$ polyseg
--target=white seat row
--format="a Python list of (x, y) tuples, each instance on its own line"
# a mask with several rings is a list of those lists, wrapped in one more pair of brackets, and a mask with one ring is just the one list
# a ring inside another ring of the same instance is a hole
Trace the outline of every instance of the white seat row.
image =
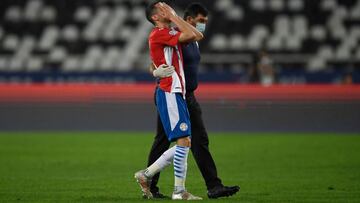
[(18, 6), (14, 6), (9, 8), (6, 12), (5, 17), (8, 20), (13, 22), (24, 21), (28, 21), (33, 22), (40, 21), (51, 22), (55, 20), (57, 16), (57, 14), (56, 9), (50, 6), (46, 6), (41, 0), (31, 0), (29, 1), (28, 1), (24, 9), (22, 9)]
[(298, 11), (303, 9), (304, 7), (304, 1), (302, 0), (251, 0), (250, 3), (250, 7), (254, 10), (260, 11), (267, 10), (279, 11), (283, 10), (287, 8), (291, 11)]

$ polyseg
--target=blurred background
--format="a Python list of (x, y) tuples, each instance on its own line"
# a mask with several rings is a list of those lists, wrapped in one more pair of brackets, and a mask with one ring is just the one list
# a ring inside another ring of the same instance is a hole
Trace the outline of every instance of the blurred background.
[[(199, 101), (203, 104), (204, 118), (210, 131), (251, 131), (360, 132), (360, 76), (360, 0), (207, 0), (202, 2), (210, 11), (210, 21), (207, 27), (206, 39), (200, 43), (202, 62), (199, 76), (201, 83), (198, 91)], [(148, 73), (149, 59), (147, 38), (152, 26), (144, 17), (145, 0), (1, 0), (0, 5), (0, 130), (120, 130), (147, 131), (155, 129), (156, 113), (152, 98), (155, 85), (154, 78)], [(188, 0), (168, 1), (181, 15), (184, 8), (193, 1)]]

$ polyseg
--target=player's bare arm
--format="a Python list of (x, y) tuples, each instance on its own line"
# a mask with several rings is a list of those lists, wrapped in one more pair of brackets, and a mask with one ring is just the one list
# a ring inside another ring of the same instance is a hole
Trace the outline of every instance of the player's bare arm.
[[(203, 33), (199, 32), (196, 28), (188, 23), (195, 34), (196, 34), (195, 40), (193, 41), (201, 41), (204, 37)], [(184, 21), (185, 22), (187, 23), (188, 22)], [(182, 18), (181, 20), (183, 20)]]

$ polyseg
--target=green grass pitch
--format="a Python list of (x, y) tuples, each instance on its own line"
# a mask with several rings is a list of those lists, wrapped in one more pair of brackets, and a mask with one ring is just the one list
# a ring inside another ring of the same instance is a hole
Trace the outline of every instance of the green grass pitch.
[[(210, 134), (211, 151), (217, 164), (219, 174), (225, 185), (241, 185), (241, 191), (233, 197), (216, 200), (208, 200), (203, 180), (192, 156), (189, 157), (189, 166), (187, 184), (188, 191), (206, 198), (203, 202), (356, 202), (360, 202), (360, 136), (356, 135), (307, 134), (261, 134), (230, 133), (226, 134)], [(150, 133), (83, 133), (0, 133), (0, 202), (146, 202), (151, 200), (142, 200), (140, 190), (133, 177), (134, 172), (145, 167), (147, 157), (154, 135)], [(170, 166), (162, 175), (160, 186), (163, 193), (170, 195), (172, 190), (173, 180), (173, 170)]]

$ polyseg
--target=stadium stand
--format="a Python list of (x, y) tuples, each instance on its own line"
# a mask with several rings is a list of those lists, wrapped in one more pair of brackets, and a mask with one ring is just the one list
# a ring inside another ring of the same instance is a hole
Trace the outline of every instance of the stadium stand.
[[(34, 73), (61, 73), (118, 72), (122, 73), (137, 72), (146, 72), (149, 63), (146, 39), (152, 25), (146, 21), (143, 9), (147, 1), (142, 0), (1, 0), (0, 7), (0, 74), (21, 72)], [(266, 50), (270, 55), (279, 71), (291, 69), (312, 72), (325, 71), (335, 69), (347, 70), (356, 67), (360, 67), (360, 0), (246, 0), (242, 1), (228, 0), (207, 0), (202, 2), (211, 10), (211, 20), (206, 34), (207, 38), (201, 45), (203, 56), (203, 72), (211, 72), (215, 71), (237, 73), (246, 71), (254, 62), (254, 55), (262, 50)], [(186, 0), (176, 2), (176, 6), (182, 9), (189, 3), (194, 1)]]
[(305, 0), (260, 0), (244, 1), (223, 0), (214, 2), (215, 7), (212, 15), (216, 17), (216, 22), (222, 23), (212, 23), (209, 32), (212, 35), (208, 41), (206, 49), (216, 53), (227, 54), (227, 58), (234, 58), (233, 52), (235, 55), (242, 53), (248, 54), (259, 50), (264, 49), (271, 53), (279, 65), (286, 67), (293, 67), (305, 68), (310, 71), (323, 70), (330, 67), (343, 68), (351, 63), (359, 65), (360, 14), (360, 1), (354, 0), (341, 1), (331, 0), (321, 0), (317, 1)]
[(146, 41), (147, 33), (151, 26), (145, 20), (143, 13), (144, 1), (96, 1), (80, 0), (74, 1), (70, 0), (52, 1), (33, 0), (27, 1), (6, 0), (1, 3), (1, 11), (3, 15), (1, 21), (2, 39), (0, 66), (0, 70), (17, 71), (48, 71), (59, 70), (65, 72), (77, 71), (84, 72), (97, 70), (102, 71), (129, 71)]

